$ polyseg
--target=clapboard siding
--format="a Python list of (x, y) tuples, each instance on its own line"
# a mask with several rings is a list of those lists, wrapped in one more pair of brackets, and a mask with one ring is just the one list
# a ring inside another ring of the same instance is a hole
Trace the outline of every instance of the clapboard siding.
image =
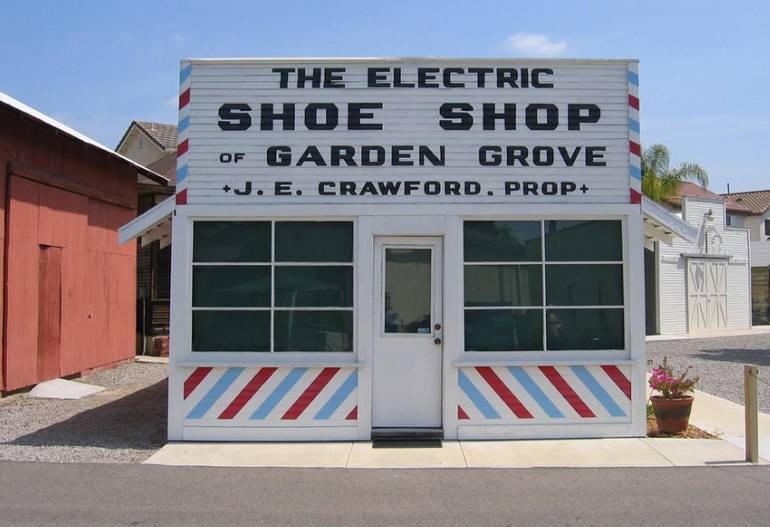
[[(408, 196), (355, 196), (356, 202), (378, 201), (428, 203), (511, 203), (520, 202), (629, 203), (629, 156), (628, 61), (446, 60), (351, 60), (323, 61), (193, 61), (190, 79), (187, 179), (180, 187), (187, 189), (188, 203), (235, 204), (282, 202), (335, 203), (352, 201), (350, 196), (319, 196), (318, 181), (351, 181), (360, 185), (367, 181), (478, 181), (483, 187), (479, 195), (426, 195), (422, 188)], [(479, 87), (476, 73), (452, 74), (452, 81), (465, 83), (465, 88), (367, 88), (368, 67), (390, 68), (386, 80), (393, 82), (393, 68), (401, 69), (401, 83), (417, 83), (417, 68), (549, 68), (554, 72), (542, 80), (554, 84), (554, 88), (514, 87), (496, 88), (496, 74), (487, 74), (485, 87)], [(317, 166), (312, 163), (295, 166), (307, 145), (317, 146), (326, 163), (331, 165), (330, 145), (347, 145), (355, 148), (354, 160), (360, 165), (362, 146), (384, 146), (384, 166)], [(272, 68), (345, 68), (343, 88), (296, 88), (296, 78), (293, 74), (286, 89), (279, 88), (279, 76)], [(588, 190), (567, 195), (504, 194), (504, 181), (570, 181), (586, 185)], [(469, 131), (443, 130), (439, 125), (441, 103), (471, 103), (474, 125)], [(226, 102), (249, 104), (253, 125), (246, 131), (223, 131), (218, 127), (220, 105)], [(482, 131), (482, 106), (493, 102), (500, 113), (504, 104), (516, 103), (516, 130)], [(304, 122), (304, 110), (309, 103), (335, 103), (338, 109), (338, 126), (332, 130), (308, 130)], [(528, 104), (553, 103), (559, 110), (559, 125), (553, 130), (529, 130), (524, 115)], [(347, 130), (348, 107), (349, 102), (382, 102), (383, 109), (365, 110), (375, 115), (368, 122), (381, 123), (383, 130)], [(273, 103), (275, 112), (282, 112), (282, 104), (295, 103), (295, 130), (284, 130), (281, 121), (274, 121), (275, 130), (260, 130), (259, 110), (262, 103)], [(569, 104), (597, 104), (602, 112), (599, 122), (582, 125), (580, 130), (568, 130), (567, 116)], [(606, 166), (585, 166), (585, 150), (581, 151), (574, 166), (568, 166), (557, 150), (560, 145), (567, 148), (596, 146), (607, 147), (602, 156)], [(292, 148), (290, 166), (267, 166), (266, 148), (276, 145)], [(392, 145), (414, 145), (411, 157), (416, 166), (390, 166)], [(529, 166), (505, 164), (505, 146), (524, 146), (530, 149)], [(480, 166), (480, 146), (503, 146), (503, 160), (500, 166)], [(440, 145), (445, 147), (444, 166), (419, 165), (419, 145), (425, 145), (438, 155)], [(555, 155), (552, 166), (534, 166), (532, 150), (538, 146), (552, 147)], [(265, 195), (243, 197), (224, 192), (223, 186), (238, 187), (249, 180)], [(274, 181), (291, 181), (293, 196), (273, 196)], [(223, 164), (218, 160), (221, 152), (242, 152), (246, 157), (237, 163)]]
[[(659, 246), (659, 296), (660, 330), (661, 334), (683, 334), (688, 332), (687, 279), (687, 259), (682, 254), (704, 254), (706, 250), (706, 238), (708, 235), (709, 254), (730, 256), (727, 265), (727, 286), (728, 298), (727, 329), (738, 330), (751, 328), (751, 313), (749, 263), (749, 235), (747, 229), (726, 228), (724, 221), (725, 215), (723, 203), (712, 200), (701, 200), (693, 198), (684, 198), (683, 215), (687, 222), (700, 229), (697, 244), (691, 244), (680, 238), (675, 238), (673, 244), (669, 246), (661, 242)], [(710, 210), (713, 215), (712, 221), (704, 221), (704, 217)]]

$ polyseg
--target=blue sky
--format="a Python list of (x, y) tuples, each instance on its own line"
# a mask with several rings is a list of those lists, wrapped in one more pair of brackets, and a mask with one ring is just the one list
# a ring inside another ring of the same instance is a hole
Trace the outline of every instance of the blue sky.
[(770, 189), (770, 2), (611, 1), (400, 1), (396, 0), (320, 2), (206, 1), (164, 2), (156, 1), (3, 1), (0, 40), (0, 89), (113, 148), (132, 119), (176, 123), (178, 61), (185, 57), (248, 56), (356, 56), (403, 55), (640, 58), (642, 143), (662, 142), (671, 149), (673, 161), (697, 161), (708, 170), (713, 191), (724, 192), (729, 181), (733, 190)]

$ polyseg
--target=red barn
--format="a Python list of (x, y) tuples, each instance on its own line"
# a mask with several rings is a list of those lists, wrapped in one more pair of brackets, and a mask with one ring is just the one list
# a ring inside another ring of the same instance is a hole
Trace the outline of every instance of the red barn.
[(133, 356), (135, 351), (135, 303), (136, 249), (134, 244), (118, 245), (117, 228), (135, 217), (137, 208), (137, 177), (145, 177), (164, 185), (166, 179), (6, 95), (0, 93), (0, 204), (3, 220), (0, 226), (0, 252), (4, 285), (0, 315), (2, 319), (2, 360), (0, 364), (0, 391), (9, 392), (44, 381), (115, 363)]

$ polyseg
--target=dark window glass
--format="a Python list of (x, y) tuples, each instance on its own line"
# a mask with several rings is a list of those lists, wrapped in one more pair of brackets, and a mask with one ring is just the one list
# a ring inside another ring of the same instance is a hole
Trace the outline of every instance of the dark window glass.
[(343, 306), (347, 307), (353, 305), (353, 268), (349, 266), (295, 266), (285, 267), (277, 266), (275, 270), (276, 292), (276, 307), (330, 307)]
[(269, 262), (271, 249), (270, 230), (270, 222), (230, 221), (199, 221), (194, 223), (193, 246), (193, 261), (198, 262)]
[(622, 309), (548, 309), (546, 313), (546, 323), (547, 345), (548, 350), (591, 350), (606, 349), (617, 350), (624, 349), (624, 325)]
[(464, 226), (464, 258), (466, 262), (493, 261), (541, 261), (541, 225), (539, 221), (465, 221)]
[(349, 222), (275, 222), (275, 255), (276, 261), (289, 262), (353, 262), (353, 224)]
[(192, 351), (221, 351), (225, 352), (248, 351), (269, 351), (270, 341), (270, 311), (193, 311), (192, 344)]
[(465, 265), (464, 276), (465, 306), (537, 306), (542, 305), (542, 265)]
[(485, 309), (483, 310), (465, 310), (465, 351), (512, 351), (543, 350), (542, 309), (523, 310)]
[(770, 236), (770, 219), (766, 219), (764, 222), (764, 225), (765, 235)]
[(275, 351), (347, 352), (352, 351), (353, 332), (352, 327), (353, 311), (275, 311), (275, 336), (274, 341)]
[(423, 248), (405, 248), (401, 249), (385, 248), (385, 257), (384, 332), (389, 333), (415, 333), (426, 334), (431, 332), (431, 249)]
[(547, 304), (559, 306), (596, 305), (623, 305), (623, 280), (621, 264), (608, 264), (562, 265), (548, 264), (546, 268), (546, 280)]
[(558, 220), (545, 221), (546, 241), (546, 260), (555, 261), (622, 261), (622, 230), (620, 221), (596, 220), (566, 221)]
[(258, 307), (270, 305), (270, 266), (193, 266), (193, 307)]

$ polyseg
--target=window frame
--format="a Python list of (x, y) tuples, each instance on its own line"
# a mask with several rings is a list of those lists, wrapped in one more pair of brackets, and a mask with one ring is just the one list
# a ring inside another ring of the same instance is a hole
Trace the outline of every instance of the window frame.
[[(499, 362), (545, 360), (550, 362), (564, 360), (570, 361), (581, 360), (629, 360), (631, 355), (629, 310), (630, 280), (628, 273), (628, 261), (629, 247), (627, 217), (622, 215), (553, 215), (511, 216), (505, 215), (483, 216), (460, 216), (459, 248), (461, 252), (459, 256), (461, 305), (460, 304), (459, 358), (463, 361)], [(485, 309), (536, 309), (541, 310), (543, 319), (543, 347), (539, 350), (515, 351), (477, 351), (465, 349), (465, 337), (464, 314), (466, 310), (482, 310)], [(542, 293), (542, 306), (465, 306), (465, 265), (529, 265), (541, 265)], [(623, 305), (596, 305), (576, 306), (548, 305), (546, 293), (546, 267), (548, 265), (577, 265), (618, 264), (622, 266)], [(541, 226), (541, 260), (488, 262), (466, 262), (464, 257), (465, 223), (477, 221), (539, 221)], [(622, 309), (623, 317), (623, 348), (602, 350), (586, 349), (548, 350), (547, 343), (547, 313), (548, 309)], [(546, 261), (546, 221), (619, 221), (621, 231), (621, 260), (615, 261)]]
[[(188, 245), (185, 265), (188, 270), (187, 281), (187, 293), (185, 301), (186, 333), (185, 353), (182, 359), (198, 362), (208, 360), (219, 362), (225, 360), (229, 362), (252, 362), (257, 359), (262, 361), (266, 359), (277, 362), (305, 361), (310, 358), (322, 357), (327, 361), (347, 361), (358, 355), (358, 315), (357, 311), (358, 269), (357, 255), (358, 247), (358, 225), (355, 217), (283, 217), (279, 216), (251, 217), (224, 217), (190, 217), (187, 238)], [(261, 266), (270, 267), (270, 306), (236, 307), (217, 307), (193, 306), (193, 269), (198, 266)], [(270, 349), (265, 351), (193, 351), (192, 346), (193, 323), (192, 316), (193, 311), (270, 311)], [(284, 307), (276, 306), (275, 282), (275, 269), (277, 267), (343, 266), (352, 268), (353, 283), (352, 306), (322, 307), (305, 306), (301, 307)], [(352, 313), (352, 326), (351, 351), (275, 351), (275, 314), (278, 311), (348, 311)], [(270, 261), (256, 262), (193, 262), (193, 239), (196, 224), (206, 222), (232, 222), (269, 222), (271, 238)], [(346, 222), (352, 224), (352, 258), (350, 262), (276, 262), (275, 225), (279, 222)]]

